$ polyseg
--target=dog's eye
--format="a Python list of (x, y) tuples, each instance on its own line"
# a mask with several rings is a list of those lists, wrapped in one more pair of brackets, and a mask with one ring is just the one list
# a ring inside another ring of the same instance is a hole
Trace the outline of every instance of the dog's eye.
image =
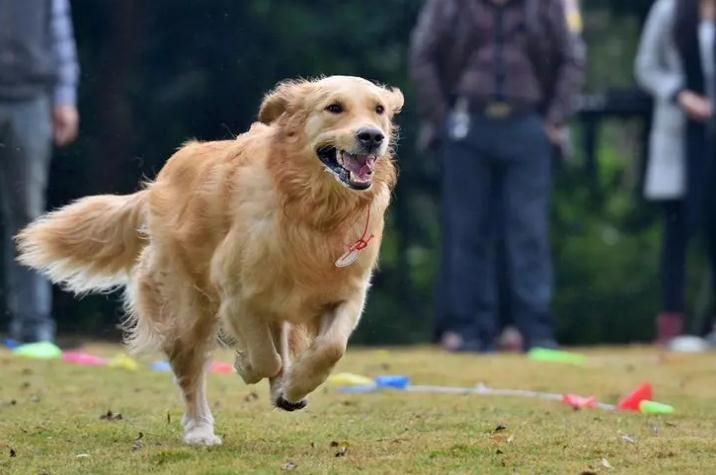
[(378, 115), (382, 115), (383, 114), (385, 110), (384, 106), (380, 105), (377, 105), (375, 110)]
[(342, 113), (344, 109), (341, 105), (337, 103), (333, 103), (328, 106), (324, 109), (333, 114), (338, 114)]

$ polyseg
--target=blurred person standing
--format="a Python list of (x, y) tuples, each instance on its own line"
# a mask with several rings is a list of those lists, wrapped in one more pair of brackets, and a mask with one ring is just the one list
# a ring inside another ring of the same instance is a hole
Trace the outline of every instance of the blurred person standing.
[(645, 187), (645, 194), (648, 199), (663, 202), (665, 221), (662, 261), (662, 312), (657, 318), (657, 344), (665, 344), (682, 333), (686, 308), (686, 266), (688, 245), (696, 233), (704, 230), (711, 259), (712, 275), (716, 276), (716, 163), (713, 107), (716, 85), (716, 0), (658, 0), (653, 6), (644, 29), (636, 62), (636, 75), (640, 85), (655, 98), (655, 109)]
[(76, 93), (78, 78), (78, 65), (68, 0), (0, 0), (0, 196), (2, 213), (4, 271), (7, 293), (6, 301), (11, 319), (10, 328), (11, 337), (23, 342), (54, 340), (55, 324), (51, 316), (51, 286), (44, 278), (15, 262), (13, 235), (45, 211), (45, 197), (53, 142), (59, 146), (67, 145), (75, 139), (78, 129), (78, 114), (76, 106)]
[(437, 143), (443, 166), (443, 254), (439, 292), (443, 347), (451, 351), (494, 351), (498, 328), (495, 253), (496, 237), (501, 234), (505, 240), (509, 298), (514, 321), (525, 339), (526, 347), (556, 347), (551, 314), (552, 269), (548, 229), (549, 198), (551, 187), (551, 147), (564, 145), (567, 120), (574, 111), (584, 72), (584, 48), (579, 36), (569, 30), (563, 0), (427, 0), (412, 37), (411, 68), (425, 122), (422, 144)]

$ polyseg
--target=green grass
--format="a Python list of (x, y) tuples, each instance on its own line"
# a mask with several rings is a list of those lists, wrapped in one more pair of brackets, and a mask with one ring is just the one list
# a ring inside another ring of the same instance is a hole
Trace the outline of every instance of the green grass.
[[(0, 474), (136, 474), (140, 473), (225, 475), (251, 473), (370, 473), (579, 474), (583, 473), (684, 474), (713, 472), (716, 458), (716, 383), (716, 355), (663, 355), (649, 348), (621, 348), (589, 350), (589, 364), (584, 368), (531, 362), (518, 355), (481, 357), (466, 355), (447, 355), (426, 347), (383, 351), (351, 349), (338, 369), (370, 375), (407, 374), (418, 384), (474, 385), (480, 381), (494, 387), (533, 389), (594, 395), (610, 403), (645, 379), (654, 383), (657, 400), (675, 405), (678, 413), (664, 417), (590, 411), (575, 412), (557, 403), (520, 399), (505, 399), (476, 396), (435, 396), (400, 393), (341, 395), (330, 389), (320, 389), (312, 396), (307, 411), (288, 414), (270, 408), (266, 386), (246, 387), (235, 375), (211, 375), (209, 395), (224, 446), (201, 450), (182, 446), (180, 426), (181, 406), (170, 376), (143, 369), (134, 373), (116, 369), (76, 367), (62, 363), (20, 360), (0, 349)], [(120, 350), (116, 347), (93, 346), (90, 352), (111, 355)], [(99, 418), (109, 410), (122, 414), (122, 420), (108, 421)], [(216, 358), (230, 361), (229, 353), (220, 353)], [(494, 432), (499, 424), (507, 429)]]

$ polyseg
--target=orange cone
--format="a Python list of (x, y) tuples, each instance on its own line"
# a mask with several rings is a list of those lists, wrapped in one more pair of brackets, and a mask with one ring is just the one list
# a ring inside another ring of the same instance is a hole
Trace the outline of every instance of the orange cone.
[(653, 400), (653, 389), (651, 383), (643, 383), (625, 398), (621, 400), (617, 406), (618, 410), (639, 412), (639, 406), (641, 401), (646, 400)]

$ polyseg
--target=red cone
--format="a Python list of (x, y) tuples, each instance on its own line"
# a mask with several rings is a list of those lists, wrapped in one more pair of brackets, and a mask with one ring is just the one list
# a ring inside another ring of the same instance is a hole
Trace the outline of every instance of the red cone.
[(653, 400), (653, 389), (651, 383), (643, 383), (625, 398), (620, 401), (617, 407), (619, 410), (626, 411), (632, 411), (639, 412), (639, 405), (642, 400)]

